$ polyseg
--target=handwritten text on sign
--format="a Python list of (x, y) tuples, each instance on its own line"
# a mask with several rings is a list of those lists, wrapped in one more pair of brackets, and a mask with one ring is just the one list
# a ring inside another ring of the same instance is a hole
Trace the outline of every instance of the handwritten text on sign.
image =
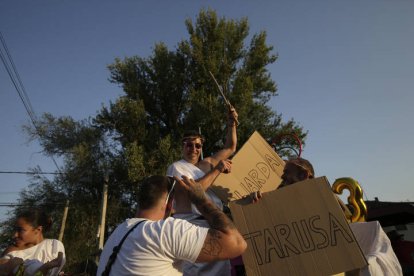
[(243, 235), (245, 239), (253, 249), (258, 264), (270, 263), (272, 256), (278, 258), (289, 258), (292, 254), (297, 255), (337, 245), (339, 239), (344, 239), (345, 242), (350, 243), (354, 242), (353, 236), (340, 222), (333, 214), (329, 213), (328, 218), (328, 224), (325, 228), (321, 222), (321, 217), (317, 215), (298, 221), (293, 221), (289, 224), (279, 224), (275, 225), (271, 228), (266, 228)]
[(274, 150), (268, 143), (258, 132), (254, 132), (253, 134), (232, 159), (232, 170), (230, 174), (220, 174), (212, 187), (214, 191), (220, 198), (224, 202), (236, 200), (257, 191), (266, 192), (275, 190), (281, 182), (281, 175), (283, 174), (284, 162), (277, 154)]

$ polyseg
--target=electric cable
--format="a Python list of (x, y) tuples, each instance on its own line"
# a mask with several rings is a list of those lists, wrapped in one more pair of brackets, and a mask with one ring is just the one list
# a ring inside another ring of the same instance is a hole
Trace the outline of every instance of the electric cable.
[(8, 58), (15, 74), (22, 90), (24, 99), (27, 104), (29, 109), (33, 116), (35, 115), (34, 110), (32, 106), (29, 98), (27, 94), (24, 86), (22, 81), (21, 80), (20, 75), (16, 67), (9, 51), (6, 43), (0, 31), (0, 39), (6, 52)]
[(0, 174), (27, 174), (36, 175), (41, 174), (45, 175), (47, 174), (54, 175), (63, 174), (59, 172), (37, 172), (21, 171), (0, 171)]
[[(38, 129), (36, 116), (24, 86), (14, 62), (11, 55), (9, 51), (5, 39), (0, 31), (0, 40), (8, 59), (6, 57), (1, 47), (0, 48), (0, 57), (13, 84), (21, 100), (37, 134), (39, 133), (39, 129)], [(58, 172), (61, 173), (58, 165), (54, 157), (51, 154), (50, 156)]]

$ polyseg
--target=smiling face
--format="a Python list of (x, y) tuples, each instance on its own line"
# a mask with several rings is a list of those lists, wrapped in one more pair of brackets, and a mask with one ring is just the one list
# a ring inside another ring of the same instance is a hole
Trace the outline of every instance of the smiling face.
[(182, 153), (183, 155), (183, 159), (190, 163), (195, 164), (198, 162), (201, 154), (202, 148), (202, 142), (201, 138), (196, 137), (198, 138), (189, 138), (184, 140), (183, 143)]
[(15, 245), (19, 248), (24, 248), (28, 246), (32, 246), (37, 244), (43, 240), (42, 226), (35, 227), (31, 224), (27, 222), (24, 218), (18, 218), (16, 222), (15, 228), (14, 239)]

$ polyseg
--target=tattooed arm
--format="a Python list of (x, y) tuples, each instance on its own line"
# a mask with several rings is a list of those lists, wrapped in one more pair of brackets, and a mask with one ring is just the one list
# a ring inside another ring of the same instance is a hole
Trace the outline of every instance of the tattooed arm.
[(206, 262), (233, 258), (239, 256), (245, 251), (247, 244), (230, 219), (209, 200), (207, 198), (201, 185), (188, 177), (183, 176), (183, 179), (179, 181), (181, 187), (188, 191), (188, 195), (191, 202), (196, 205), (197, 208), (209, 223), (210, 227), (201, 251), (196, 261), (197, 262)]

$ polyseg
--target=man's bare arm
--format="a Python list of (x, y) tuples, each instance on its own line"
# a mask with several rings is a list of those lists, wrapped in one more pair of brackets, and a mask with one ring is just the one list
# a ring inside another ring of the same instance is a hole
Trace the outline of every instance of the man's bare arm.
[(201, 251), (197, 259), (197, 262), (205, 262), (228, 259), (236, 257), (242, 254), (247, 247), (247, 244), (230, 219), (214, 205), (210, 202), (196, 203), (196, 206), (209, 223), (210, 228)]
[(221, 173), (230, 173), (231, 171), (231, 164), (232, 164), (231, 160), (225, 159), (227, 160), (223, 160), (219, 161), (217, 165), (212, 169), (206, 172), (201, 167), (200, 169), (204, 171), (206, 174), (202, 177), (196, 180), (202, 186), (204, 190), (207, 190), (218, 176)]
[(227, 128), (226, 140), (223, 149), (211, 156), (206, 158), (202, 161), (199, 163), (206, 162), (211, 163), (213, 167), (217, 165), (220, 160), (224, 160), (229, 158), (235, 153), (237, 146), (237, 121), (238, 115), (235, 109), (232, 107), (229, 111), (228, 115)]

